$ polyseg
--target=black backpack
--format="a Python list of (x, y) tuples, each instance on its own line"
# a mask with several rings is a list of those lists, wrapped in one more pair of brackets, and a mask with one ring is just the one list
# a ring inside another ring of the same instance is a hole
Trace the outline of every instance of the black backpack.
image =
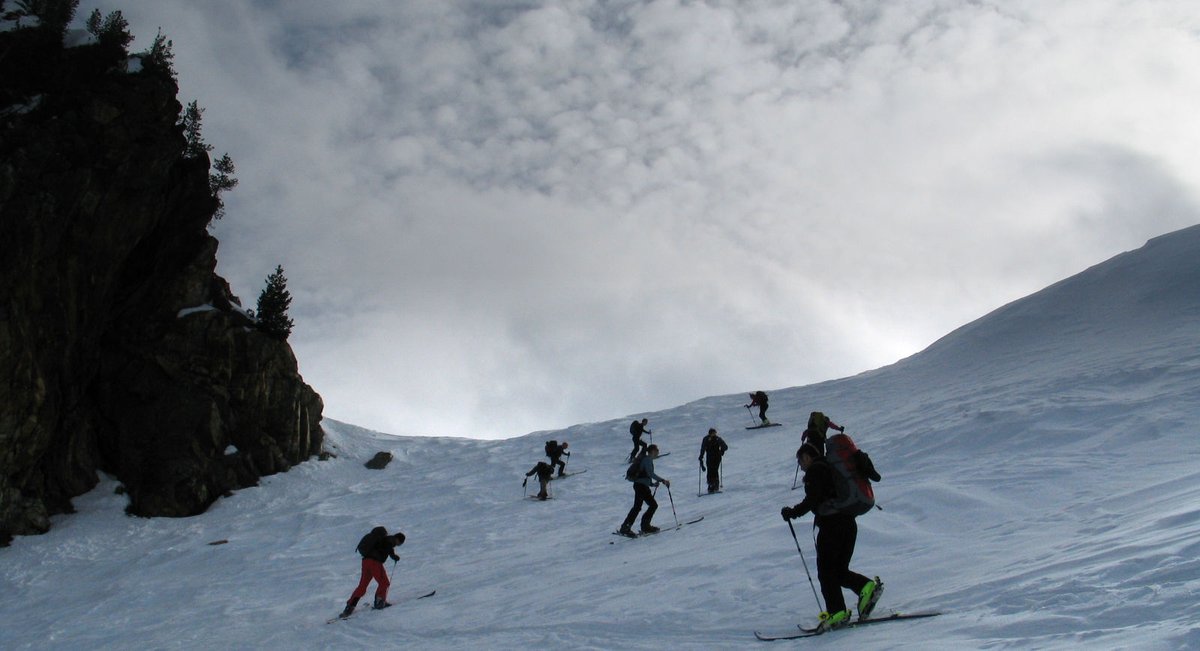
[(548, 440), (545, 444), (545, 452), (547, 456), (552, 456), (556, 453), (558, 448), (558, 444), (556, 440)]
[(359, 554), (365, 557), (369, 555), (375, 547), (379, 541), (388, 535), (386, 530), (383, 526), (378, 526), (373, 529), (360, 540), (356, 549)]
[(634, 482), (641, 476), (641, 462), (645, 455), (640, 453), (629, 465), (625, 473), (625, 478), (627, 481)]

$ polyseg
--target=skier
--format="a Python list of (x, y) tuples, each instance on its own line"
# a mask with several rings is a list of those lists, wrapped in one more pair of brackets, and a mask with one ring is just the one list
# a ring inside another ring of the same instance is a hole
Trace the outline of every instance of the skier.
[(522, 483), (523, 487), (525, 486), (529, 477), (535, 474), (537, 474), (540, 485), (540, 490), (537, 496), (539, 500), (544, 500), (548, 499), (548, 495), (547, 488), (554, 471), (554, 467), (550, 464), (539, 461), (530, 471), (525, 474), (526, 479)]
[(823, 632), (841, 627), (848, 623), (852, 614), (846, 605), (841, 589), (848, 588), (858, 596), (859, 620), (867, 619), (883, 591), (883, 585), (878, 576), (873, 580), (852, 571), (849, 567), (856, 543), (857, 527), (854, 515), (830, 511), (822, 505), (827, 501), (836, 498), (836, 472), (812, 444), (806, 442), (797, 453), (801, 466), (805, 472), (804, 479), (805, 498), (801, 503), (781, 509), (781, 516), (788, 521), (801, 517), (810, 512), (814, 512), (814, 526), (819, 530), (816, 541), (816, 560), (818, 577), (826, 608), (820, 615), (819, 629)]
[(558, 466), (557, 476), (561, 477), (564, 475), (566, 462), (561, 460), (561, 457), (565, 455), (569, 458), (571, 453), (568, 451), (569, 443), (564, 442), (549, 446), (546, 451), (551, 460), (551, 466)]
[(646, 448), (646, 453), (637, 458), (634, 462), (637, 466), (633, 480), (634, 484), (634, 503), (619, 530), (622, 535), (635, 537), (631, 527), (645, 503), (647, 509), (641, 520), (640, 529), (642, 534), (658, 532), (659, 528), (652, 526), (651, 521), (658, 506), (650, 487), (659, 483), (665, 484), (669, 489), (670, 481), (660, 477), (655, 473), (653, 461), (659, 454), (659, 449), (657, 445), (651, 444)]
[(825, 444), (828, 429), (834, 429), (840, 432), (844, 433), (846, 427), (835, 424), (831, 419), (821, 412), (811, 411), (807, 427), (801, 438), (802, 443), (807, 443), (812, 444), (822, 456), (825, 451)]
[(648, 419), (643, 417), (640, 421), (634, 420), (631, 424), (629, 430), (633, 440), (633, 449), (629, 456), (628, 461), (633, 461), (640, 454), (645, 452), (647, 448), (647, 444), (641, 440), (642, 433), (651, 434), (651, 430), (647, 429)]
[(402, 545), (406, 539), (403, 533), (388, 534), (384, 527), (377, 526), (364, 536), (359, 542), (357, 550), (362, 556), (360, 581), (339, 617), (346, 618), (352, 614), (361, 597), (365, 595), (370, 582), (373, 578), (377, 583), (373, 608), (382, 609), (390, 606), (386, 599), (390, 581), (383, 563), (390, 557), (398, 562), (399, 558), (395, 551), (395, 547)]
[(707, 475), (708, 493), (717, 492), (720, 488), (720, 477), (719, 470), (723, 455), (728, 449), (727, 443), (718, 435), (716, 428), (710, 428), (706, 437), (702, 441), (699, 458), (701, 471), (706, 470), (706, 456), (707, 458)]
[(749, 408), (755, 406), (759, 406), (759, 417), (763, 426), (769, 425), (770, 421), (766, 418), (766, 413), (768, 409), (768, 397), (766, 393), (760, 390), (750, 394), (751, 402), (744, 407)]

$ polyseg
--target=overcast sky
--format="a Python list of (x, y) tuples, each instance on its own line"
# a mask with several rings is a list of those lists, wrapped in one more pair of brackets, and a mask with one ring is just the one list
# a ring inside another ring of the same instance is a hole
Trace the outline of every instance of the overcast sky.
[(599, 1), (83, 0), (79, 12), (122, 10), (143, 50), (160, 28), (173, 43), (183, 103), (200, 102), (205, 140), (236, 162), (239, 187), (226, 196), (227, 216), (213, 229), (220, 242), (218, 270), (250, 308), (277, 263), (285, 267), (296, 325), (291, 340), (305, 378), (324, 398), (326, 416), (385, 432), (499, 438), (663, 408), (712, 395), (800, 385), (870, 370), (917, 352), (960, 325), (1160, 234), (1200, 222), (1200, 9), (1193, 0)]

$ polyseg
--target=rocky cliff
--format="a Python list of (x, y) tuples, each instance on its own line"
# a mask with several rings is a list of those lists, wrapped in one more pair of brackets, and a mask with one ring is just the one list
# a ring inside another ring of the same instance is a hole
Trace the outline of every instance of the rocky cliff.
[(119, 478), (129, 495), (129, 513), (142, 516), (185, 516), (199, 513), (230, 490), (255, 484), (260, 476), (280, 472), (320, 452), (322, 400), (302, 379), (288, 343), (259, 331), (215, 271), (217, 243), (206, 231), (218, 205), (209, 185), (209, 161), (205, 155), (186, 157), (176, 85), (168, 70), (131, 67), (123, 47), (97, 44), (65, 48), (60, 36), (42, 28), (0, 31), (0, 545), (16, 535), (46, 532), (50, 515), (71, 511), (71, 499), (96, 485), (99, 470)]

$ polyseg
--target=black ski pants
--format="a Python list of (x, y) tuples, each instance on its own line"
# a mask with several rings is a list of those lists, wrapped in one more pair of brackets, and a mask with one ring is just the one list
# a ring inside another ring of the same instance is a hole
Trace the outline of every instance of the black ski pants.
[(634, 482), (634, 503), (621, 527), (631, 527), (638, 515), (644, 505), (648, 506), (646, 511), (641, 520), (641, 528), (645, 528), (651, 524), (651, 520), (657, 509), (658, 505), (649, 486), (645, 484)]
[(707, 482), (709, 493), (720, 489), (720, 478), (719, 469), (722, 461), (722, 457), (717, 455), (708, 455), (706, 460), (707, 476)]
[(633, 436), (633, 448), (629, 458), (634, 459), (640, 452), (644, 452), (648, 447), (648, 444), (641, 440), (640, 434), (637, 436)]
[(853, 555), (857, 536), (857, 525), (854, 517), (847, 515), (822, 516), (818, 525), (816, 544), (816, 561), (818, 578), (826, 607), (826, 612), (833, 613), (846, 609), (846, 603), (842, 592), (843, 588), (851, 590), (857, 596), (871, 579), (850, 570), (849, 566)]

